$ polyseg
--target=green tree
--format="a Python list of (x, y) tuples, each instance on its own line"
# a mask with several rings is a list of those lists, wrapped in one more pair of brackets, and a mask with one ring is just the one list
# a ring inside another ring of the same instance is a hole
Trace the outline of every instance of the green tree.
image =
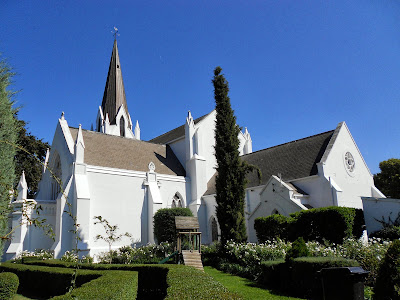
[(214, 71), (214, 77), (212, 81), (214, 86), (214, 93), (216, 105), (215, 153), (217, 162), (216, 193), (216, 201), (217, 203), (216, 212), (221, 231), (221, 241), (224, 245), (226, 241), (232, 240), (239, 242), (245, 241), (247, 238), (244, 211), (244, 206), (246, 178), (246, 173), (255, 168), (240, 160), (238, 147), (240, 143), (238, 137), (240, 129), (236, 122), (236, 118), (230, 104), (230, 99), (228, 95), (229, 89), (228, 83), (225, 78), (221, 73), (222, 69), (218, 66)]
[(374, 179), (375, 185), (378, 189), (388, 197), (400, 199), (400, 159), (391, 158), (390, 160), (380, 162), (379, 166), (381, 171), (380, 173), (374, 175)]
[(99, 224), (103, 225), (103, 227), (105, 231), (105, 235), (101, 235), (99, 234), (95, 237), (96, 241), (100, 239), (101, 240), (103, 240), (108, 243), (109, 247), (109, 262), (111, 265), (112, 259), (112, 251), (111, 253), (112, 244), (116, 242), (121, 240), (123, 236), (131, 238), (132, 237), (130, 233), (126, 232), (123, 234), (117, 234), (118, 229), (119, 231), (118, 225), (111, 225), (106, 219), (101, 216), (95, 216), (94, 219), (96, 220), (93, 225)]
[(160, 209), (155, 213), (154, 218), (154, 234), (156, 238), (158, 243), (164, 242), (168, 242), (174, 244), (176, 243), (175, 222), (175, 216), (187, 216), (192, 217), (193, 215), (190, 209), (186, 208), (177, 207), (175, 208), (168, 208)]
[[(16, 130), (16, 123), (14, 118), (13, 99), (14, 92), (9, 90), (12, 78), (14, 74), (5, 59), (0, 59), (0, 236), (4, 236), (8, 230), (8, 217), (9, 209), (8, 204), (10, 200), (10, 192), (13, 186), (15, 175), (15, 166), (14, 161), (15, 149), (14, 145), (17, 137)], [(2, 239), (0, 242), (0, 254), (2, 253), (4, 244)]]
[(25, 151), (18, 149), (15, 156), (15, 180), (14, 185), (16, 187), (23, 170), (25, 173), (26, 180), (28, 184), (28, 198), (34, 198), (38, 189), (38, 185), (42, 175), (43, 165), (39, 162), (44, 162), (46, 154), (47, 148), (50, 148), (50, 145), (28, 132), (26, 128), (26, 122), (22, 120), (17, 119), (17, 114), (14, 115), (17, 120), (18, 134), (17, 139), (17, 145), (27, 150)]

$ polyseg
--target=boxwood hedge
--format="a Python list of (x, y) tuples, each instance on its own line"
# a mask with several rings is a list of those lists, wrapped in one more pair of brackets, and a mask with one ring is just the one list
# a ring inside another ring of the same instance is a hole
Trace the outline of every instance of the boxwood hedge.
[(8, 300), (12, 298), (17, 292), (19, 284), (19, 280), (17, 275), (13, 273), (9, 272), (2, 272), (4, 273), (0, 273), (0, 300)]
[[(98, 264), (80, 264), (80, 273), (85, 271), (91, 274), (103, 275), (99, 271), (107, 273), (119, 271), (122, 273), (131, 273), (126, 271), (138, 271), (138, 280), (135, 289), (137, 286), (137, 299), (241, 299), (238, 295), (230, 292), (222, 285), (214, 280), (212, 277), (203, 272), (187, 266), (181, 265), (158, 265)], [(78, 292), (82, 293), (81, 299), (93, 299), (82, 295), (90, 295), (90, 291), (96, 289), (104, 279), (106, 282), (100, 286), (107, 286), (113, 279), (104, 276), (87, 283), (81, 283), (80, 288), (74, 290), (71, 294), (55, 298), (56, 299), (69, 299), (68, 297), (78, 296)], [(46, 260), (44, 261), (30, 261), (24, 268), (36, 268), (40, 267), (52, 269), (65, 269), (71, 274), (74, 263), (70, 263), (57, 260)], [(119, 297), (113, 298), (111, 297), (106, 299), (134, 299), (135, 297)], [(125, 281), (119, 285), (121, 289), (128, 283)], [(103, 295), (100, 291), (97, 295)], [(115, 284), (119, 284), (117, 279)], [(7, 265), (16, 265), (8, 263)], [(96, 298), (100, 300), (105, 298)], [(121, 274), (119, 278), (123, 278)]]
[(339, 267), (352, 267), (359, 266), (358, 261), (343, 258), (331, 257), (299, 257), (286, 263), (284, 260), (270, 261), (265, 261), (261, 263), (262, 273), (262, 283), (271, 288), (287, 292), (295, 296), (309, 298), (315, 298), (319, 299), (321, 296), (321, 289), (322, 287), (318, 272), (319, 271), (324, 268)]
[(18, 276), (20, 283), (18, 292), (24, 295), (45, 298), (50, 298), (56, 296), (60, 296), (55, 299), (69, 299), (75, 296), (84, 299), (120, 299), (135, 298), (137, 293), (137, 282), (138, 276), (137, 272), (126, 272), (118, 271), (108, 272), (97, 270), (78, 270), (76, 281), (77, 288), (71, 293), (67, 294), (73, 277), (74, 269), (29, 265), (6, 263), (0, 264), (0, 271), (5, 271), (14, 273)]

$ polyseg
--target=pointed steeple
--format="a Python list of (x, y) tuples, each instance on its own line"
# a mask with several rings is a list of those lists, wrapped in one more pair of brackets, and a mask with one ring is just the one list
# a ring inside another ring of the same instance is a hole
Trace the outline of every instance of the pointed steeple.
[(112, 125), (116, 124), (116, 116), (119, 108), (123, 105), (127, 113), (128, 110), (125, 93), (120, 62), (117, 44), (117, 40), (115, 38), (110, 62), (106, 84), (105, 88), (101, 107), (104, 115), (108, 114), (110, 122)]

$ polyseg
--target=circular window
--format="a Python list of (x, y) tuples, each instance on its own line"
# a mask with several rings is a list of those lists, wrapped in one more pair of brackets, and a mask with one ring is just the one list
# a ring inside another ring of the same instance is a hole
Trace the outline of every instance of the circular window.
[(349, 172), (353, 172), (355, 168), (355, 161), (353, 156), (350, 152), (346, 152), (344, 158), (344, 160), (346, 168)]

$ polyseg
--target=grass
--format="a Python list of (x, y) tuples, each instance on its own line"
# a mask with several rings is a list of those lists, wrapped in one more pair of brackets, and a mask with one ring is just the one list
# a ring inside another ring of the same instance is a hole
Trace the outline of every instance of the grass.
[(302, 298), (297, 298), (280, 295), (270, 290), (266, 289), (254, 282), (248, 279), (233, 275), (222, 272), (214, 268), (206, 266), (208, 267), (204, 267), (205, 272), (211, 276), (217, 281), (223, 285), (230, 291), (238, 294), (245, 299), (263, 299), (280, 300), (284, 299), (295, 300), (302, 300)]

